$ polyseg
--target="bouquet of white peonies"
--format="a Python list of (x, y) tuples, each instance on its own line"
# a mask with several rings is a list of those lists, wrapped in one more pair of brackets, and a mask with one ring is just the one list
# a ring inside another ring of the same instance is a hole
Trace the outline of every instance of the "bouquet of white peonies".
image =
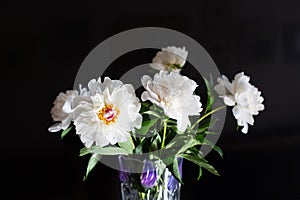
[[(90, 155), (84, 180), (99, 161), (107, 156), (117, 156), (121, 182), (123, 199), (179, 199), (178, 195), (182, 181), (182, 161), (187, 160), (199, 166), (199, 179), (204, 169), (218, 176), (218, 171), (205, 159), (205, 155), (201, 150), (200, 146), (208, 146), (222, 156), (222, 149), (208, 139), (207, 135), (217, 134), (209, 129), (213, 124), (211, 115), (227, 107), (232, 107), (232, 114), (243, 133), (247, 133), (250, 125), (254, 125), (254, 116), (264, 109), (263, 98), (259, 89), (250, 83), (250, 77), (241, 72), (235, 75), (233, 80), (229, 81), (227, 77), (223, 75), (217, 79), (217, 84), (213, 85), (213, 80), (209, 80), (203, 77), (206, 90), (206, 102), (201, 102), (202, 98), (194, 92), (199, 85), (187, 76), (182, 75), (181, 71), (185, 65), (188, 54), (185, 48), (172, 46), (164, 48), (158, 52), (151, 62), (150, 67), (158, 72), (152, 77), (145, 75), (140, 79), (144, 90), (140, 98), (136, 96), (134, 87), (119, 80), (111, 80), (108, 76), (90, 80), (86, 87), (79, 85), (78, 90), (71, 90), (59, 93), (54, 102), (51, 112), (54, 124), (49, 127), (50, 132), (61, 132), (62, 139), (74, 127), (78, 136), (83, 143), (83, 147), (80, 151), (80, 156)], [(225, 104), (213, 109), (213, 104), (216, 98), (222, 98)], [(137, 157), (142, 155), (147, 155), (147, 157)]]

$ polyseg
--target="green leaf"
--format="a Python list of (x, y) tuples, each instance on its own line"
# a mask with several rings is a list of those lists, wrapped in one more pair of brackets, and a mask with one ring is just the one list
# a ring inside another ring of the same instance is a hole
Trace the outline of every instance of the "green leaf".
[(204, 78), (205, 83), (207, 90), (207, 100), (205, 112), (206, 113), (210, 111), (211, 111), (213, 102), (214, 102), (214, 96), (212, 94), (212, 85), (210, 85), (210, 82), (206, 79)]
[(221, 148), (219, 146), (215, 145), (213, 146), (213, 150), (215, 150), (223, 159), (223, 152)]
[(182, 179), (181, 181), (181, 176), (179, 170), (177, 157), (176, 159), (176, 156), (173, 162), (173, 168), (172, 166), (173, 170), (173, 175), (179, 182), (183, 184)]
[(196, 147), (192, 147), (188, 149), (185, 153), (186, 154), (198, 155), (200, 151), (200, 149)]
[(178, 131), (177, 125), (167, 125), (167, 128), (172, 130), (176, 132), (178, 134), (182, 134), (185, 132), (183, 132), (179, 130)]
[(93, 146), (89, 148), (87, 148), (85, 147), (80, 150), (80, 156), (83, 156), (90, 153), (95, 153), (101, 155), (128, 155), (128, 152), (125, 150), (119, 147), (110, 146), (106, 147)]
[(197, 134), (201, 133), (205, 133), (205, 131), (209, 128), (207, 127), (201, 127), (197, 129), (196, 133), (199, 133)]
[(143, 153), (143, 147), (146, 142), (146, 139), (142, 139), (144, 140), (139, 140), (139, 144), (136, 146), (135, 151), (136, 154)]
[(214, 83), (212, 74), (210, 72), (210, 78), (209, 82), (211, 86), (214, 86)]
[(155, 125), (158, 119), (159, 118), (152, 118), (154, 119), (147, 120), (142, 122), (142, 125), (140, 129), (137, 129), (135, 130), (137, 134), (144, 135), (146, 135), (149, 131), (149, 129)]
[(148, 110), (149, 110), (149, 108), (151, 104), (147, 102), (141, 102), (141, 106), (140, 113), (142, 113)]
[(197, 180), (199, 181), (202, 175), (202, 169), (199, 165), (199, 172)]
[(223, 153), (220, 147), (219, 147), (215, 144), (208, 140), (205, 136), (206, 135), (200, 134), (202, 135), (197, 135), (195, 138), (197, 141), (203, 145), (209, 145), (214, 150), (223, 158)]
[(203, 143), (204, 144), (211, 146), (213, 150), (215, 150), (223, 159), (223, 153), (220, 147), (216, 145), (207, 139), (205, 137)]
[(177, 154), (183, 153), (187, 151), (188, 149), (197, 145), (200, 145), (201, 143), (195, 139), (193, 138), (191, 138), (186, 144), (181, 147)]
[(181, 136), (177, 136), (170, 141), (165, 147), (165, 149), (169, 149), (179, 147), (181, 147), (187, 143), (191, 138), (185, 135), (179, 135)]
[(171, 155), (165, 158), (162, 158), (163, 163), (169, 168), (170, 167), (172, 167), (172, 164), (175, 158), (175, 155), (171, 153), (169, 154)]
[(152, 139), (151, 142), (151, 148), (152, 152), (154, 150), (158, 150), (161, 145), (160, 145), (162, 141), (161, 137), (155, 129), (154, 131), (155, 135), (150, 139)]
[[(199, 154), (199, 149), (195, 148), (192, 147), (195, 147), (197, 145), (202, 144), (198, 141), (191, 135), (187, 136), (185, 135), (183, 136), (179, 136), (173, 139), (166, 147), (166, 148), (170, 155), (175, 155), (172, 157), (170, 156), (164, 159), (163, 161), (166, 165), (167, 167), (170, 163), (174, 163), (174, 158), (175, 157), (179, 156), (178, 155), (191, 153), (192, 154), (196, 153)], [(169, 160), (172, 159), (173, 159), (173, 160)]]
[(181, 136), (177, 136), (173, 139), (166, 145), (165, 149), (169, 151), (172, 150), (175, 155), (177, 155), (181, 153), (185, 153), (188, 149), (200, 144), (201, 144), (200, 142), (195, 139), (193, 135), (179, 135)]
[(172, 124), (177, 125), (177, 121), (174, 120), (170, 118), (168, 120), (168, 124)]
[(87, 166), (86, 173), (83, 179), (85, 181), (87, 178), (89, 174), (96, 165), (101, 158), (101, 156), (96, 154), (93, 154), (90, 158)]
[(208, 135), (217, 135), (218, 133), (211, 131), (205, 131), (205, 134)]
[(197, 131), (199, 128), (200, 130), (198, 131), (204, 130), (202, 129), (206, 130), (205, 129), (207, 130), (210, 126), (213, 126), (215, 122), (210, 119), (212, 118), (207, 118), (203, 119), (203, 120), (199, 122)]
[(152, 115), (158, 118), (162, 118), (158, 113), (150, 110), (148, 111), (146, 111), (141, 114), (145, 114)]
[(63, 139), (70, 131), (73, 127), (74, 126), (71, 126), (66, 129), (62, 131), (61, 135), (61, 139)]
[(186, 154), (180, 154), (179, 156), (205, 169), (211, 173), (215, 175), (220, 176), (220, 174), (218, 172), (212, 165), (208, 164), (206, 160), (202, 158), (201, 158), (198, 156)]
[(133, 153), (134, 146), (132, 145), (134, 145), (132, 141), (131, 137), (125, 142), (119, 142), (118, 144), (121, 148), (125, 150), (129, 153)]
[(196, 140), (202, 144), (203, 144), (205, 136), (204, 134), (198, 134), (200, 135), (196, 135), (195, 138)]
[(210, 118), (207, 118), (203, 119), (200, 123), (199, 121), (199, 126), (197, 127), (202, 127), (205, 128), (203, 127), (208, 128), (209, 127), (211, 123), (211, 119)]
[(198, 124), (198, 128), (196, 132), (198, 134), (211, 134), (210, 132), (208, 133), (207, 132), (209, 128), (214, 126), (217, 120), (216, 119), (206, 118), (204, 119)]
[[(165, 158), (163, 161), (165, 165), (166, 165), (168, 169), (177, 181), (183, 184), (183, 182), (182, 182), (178, 166), (178, 162), (177, 158), (173, 155), (174, 156), (169, 156), (168, 159), (169, 159), (168, 162)], [(170, 160), (171, 159), (173, 160)]]

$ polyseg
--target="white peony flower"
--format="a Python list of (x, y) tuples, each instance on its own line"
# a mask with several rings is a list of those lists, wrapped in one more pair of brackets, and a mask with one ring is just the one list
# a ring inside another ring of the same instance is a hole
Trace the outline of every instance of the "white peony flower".
[(169, 73), (166, 71), (161, 70), (160, 72), (155, 74), (153, 80), (148, 76), (146, 75), (142, 77), (142, 83), (144, 87), (147, 91), (143, 92), (141, 97), (143, 101), (149, 100), (153, 103), (159, 106), (164, 109), (165, 114), (169, 117), (177, 120), (177, 126), (180, 131), (185, 131), (188, 125), (190, 126), (189, 116), (195, 115), (199, 115), (202, 110), (202, 105), (200, 101), (200, 96), (194, 95), (194, 91), (197, 86), (196, 82), (192, 80), (185, 76), (180, 75), (179, 73), (171, 72)]
[(88, 89), (89, 98), (84, 97), (77, 101), (78, 103), (74, 110), (74, 118), (75, 116), (74, 124), (76, 128), (76, 133), (80, 135), (81, 141), (89, 148), (94, 144), (101, 147), (111, 144), (115, 144), (118, 142), (125, 142), (130, 138), (129, 132), (136, 128), (141, 128), (142, 117), (139, 111), (141, 106), (139, 100), (136, 96), (133, 86), (129, 84), (124, 84), (118, 80), (112, 80), (106, 77), (102, 83), (100, 77), (97, 82), (95, 79), (91, 80), (88, 85)]
[(232, 111), (234, 116), (237, 120), (237, 124), (240, 126), (243, 126), (242, 132), (247, 134), (248, 130), (248, 124), (253, 125), (254, 121), (253, 115), (258, 115), (260, 111), (264, 110), (264, 105), (261, 103), (265, 100), (261, 95), (261, 93), (256, 87), (249, 83), (250, 77), (244, 75), (244, 71), (235, 75), (234, 80), (230, 83), (227, 77), (223, 75), (222, 78), (217, 78), (218, 84), (214, 88), (217, 93), (218, 93), (219, 97), (223, 98), (225, 104), (229, 106), (234, 106)]
[(179, 48), (174, 46), (171, 46), (164, 48), (155, 55), (157, 56), (154, 57), (150, 66), (155, 69), (158, 70), (172, 71), (179, 72), (184, 65), (186, 61), (188, 53), (185, 49), (185, 47), (181, 48)]
[(56, 132), (62, 130), (64, 130), (68, 128), (73, 119), (72, 111), (70, 108), (71, 105), (73, 100), (77, 95), (78, 97), (78, 91), (74, 90), (68, 90), (64, 93), (60, 92), (58, 96), (56, 98), (53, 104), (54, 104), (51, 110), (51, 114), (54, 121), (58, 121), (59, 122), (49, 127), (48, 130), (51, 132)]

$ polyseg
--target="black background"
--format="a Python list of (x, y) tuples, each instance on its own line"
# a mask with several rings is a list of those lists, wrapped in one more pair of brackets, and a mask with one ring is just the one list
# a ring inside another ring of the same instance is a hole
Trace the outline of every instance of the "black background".
[[(213, 153), (209, 154), (207, 158), (219, 171), (221, 176), (217, 177), (205, 171), (201, 181), (196, 181), (198, 168), (184, 161), (182, 199), (274, 199), (295, 200), (300, 199), (300, 161), (299, 111), (300, 33), (300, 1), (258, 0), (233, 0), (227, 1), (201, 0), (193, 2), (183, 1), (136, 1), (102, 1), (63, 1), (21, 2), (11, 1), (2, 2), (0, 9), (0, 41), (2, 115), (1, 132), (1, 171), (2, 195), (9, 195), (7, 199), (19, 198), (40, 199), (120, 199), (119, 185), (117, 171), (101, 164), (97, 165), (86, 182), (82, 181), (88, 158), (78, 156), (79, 150), (82, 146), (77, 137), (67, 136), (64, 140), (60, 140), (59, 133), (50, 133), (46, 130), (51, 124), (50, 110), (54, 99), (59, 92), (71, 89), (77, 72), (83, 60), (92, 49), (105, 39), (119, 32), (133, 28), (147, 26), (156, 26), (174, 29), (190, 36), (202, 45), (212, 57), (221, 72), (231, 79), (234, 74), (242, 70), (251, 77), (251, 82), (261, 90), (265, 100), (266, 109), (255, 118), (255, 126), (251, 127), (247, 135), (235, 131), (235, 123), (229, 109), (227, 112), (227, 121), (218, 143), (224, 151), (223, 160)], [(153, 57), (148, 54), (144, 59)]]

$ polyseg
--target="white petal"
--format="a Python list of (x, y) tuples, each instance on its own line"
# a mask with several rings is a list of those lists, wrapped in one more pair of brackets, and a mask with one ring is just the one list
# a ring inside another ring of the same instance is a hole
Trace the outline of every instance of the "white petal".
[(98, 82), (94, 79), (93, 79), (89, 81), (88, 86), (89, 90), (91, 95), (95, 95), (99, 90)]
[(143, 119), (141, 114), (137, 114), (136, 118), (133, 123), (134, 123), (133, 126), (138, 129), (140, 129), (142, 124), (142, 121)]
[(72, 107), (72, 102), (74, 97), (70, 96), (69, 95), (66, 99), (66, 100), (62, 108), (62, 111), (66, 113), (72, 113), (73, 112)]
[(232, 95), (228, 95), (223, 98), (225, 99), (223, 99), (225, 104), (229, 106), (234, 106), (235, 105), (235, 101), (233, 96)]
[(232, 112), (235, 118), (238, 119), (240, 118), (241, 114), (241, 108), (237, 105), (233, 107)]
[(62, 121), (61, 122), (61, 129), (66, 130), (69, 126), (71, 122), (71, 114), (70, 116)]
[(116, 89), (118, 89), (122, 87), (123, 86), (123, 82), (119, 80), (112, 80), (108, 77), (105, 77), (103, 83), (101, 83), (101, 81), (100, 76), (98, 80), (99, 84), (99, 85), (102, 91), (105, 91), (103, 90), (108, 89), (109, 91), (109, 93), (111, 93)]
[(165, 65), (160, 63), (152, 63), (150, 64), (149, 64), (151, 68), (155, 69), (156, 70), (160, 70), (158, 71), (163, 70), (168, 70), (165, 68), (169, 67)]
[(141, 96), (142, 101), (148, 101), (146, 100), (152, 101), (150, 102), (157, 104), (155, 105), (160, 105), (160, 103), (155, 99), (151, 96), (150, 96), (149, 92), (145, 91), (144, 91)]
[(265, 107), (263, 104), (259, 104), (261, 105), (258, 105), (257, 109), (259, 110), (257, 111), (262, 111), (266, 108)]
[[(196, 95), (193, 95), (193, 96), (189, 98), (189, 101), (181, 102), (181, 103), (183, 107), (184, 112), (189, 115), (191, 116), (200, 115), (200, 112), (203, 110), (202, 105), (200, 101), (200, 97)], [(182, 97), (181, 99), (183, 99)]]
[(94, 142), (92, 138), (88, 137), (86, 136), (88, 135), (82, 134), (81, 133), (80, 138), (81, 140), (84, 145), (88, 148), (90, 148), (93, 144)]
[(246, 122), (243, 127), (242, 132), (246, 134), (248, 131), (248, 124)]
[(130, 84), (126, 84), (125, 83), (124, 88), (126, 88), (128, 93), (134, 95), (135, 94), (135, 90), (133, 86)]
[(129, 134), (129, 133), (121, 129), (121, 127), (116, 126), (118, 125), (112, 125), (114, 126), (110, 126), (108, 130), (110, 130), (110, 132), (106, 134), (105, 135), (105, 136), (111, 145), (112, 144), (116, 144), (118, 142), (123, 142), (127, 141), (130, 135)]
[(61, 130), (61, 126), (60, 123), (57, 123), (52, 125), (48, 128), (49, 133), (50, 132), (57, 132)]
[(146, 75), (144, 75), (141, 80), (143, 87), (145, 87), (146, 89), (148, 82), (152, 82), (152, 78), (150, 76)]
[(179, 131), (184, 132), (186, 130), (187, 126), (190, 126), (190, 122), (188, 116), (186, 115), (187, 116), (182, 116), (182, 118), (177, 120), (177, 127)]
[(214, 88), (214, 89), (217, 93), (218, 95), (222, 97), (226, 95), (226, 93), (224, 85), (221, 84), (217, 84)]

